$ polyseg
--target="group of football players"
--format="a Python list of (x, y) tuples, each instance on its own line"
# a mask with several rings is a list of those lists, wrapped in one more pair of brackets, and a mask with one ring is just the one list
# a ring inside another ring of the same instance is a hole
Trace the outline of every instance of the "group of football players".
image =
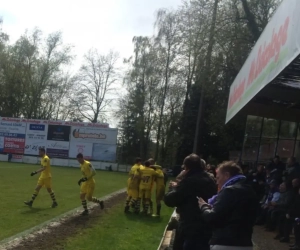
[[(127, 183), (127, 196), (125, 208), (124, 212), (127, 213), (132, 209), (134, 213), (138, 214), (141, 213), (148, 215), (149, 214), (153, 216), (160, 216), (161, 208), (161, 202), (164, 196), (167, 177), (163, 170), (161, 166), (155, 164), (155, 162), (152, 158), (146, 161), (142, 164), (141, 158), (136, 158), (135, 163), (132, 167), (129, 173), (129, 177)], [(155, 188), (156, 212), (154, 215), (153, 210), (152, 192)], [(140, 208), (142, 203), (142, 209)]]
[[(160, 216), (161, 208), (161, 203), (164, 197), (167, 177), (161, 166), (155, 164), (153, 159), (148, 160), (142, 164), (141, 158), (137, 158), (134, 165), (129, 172), (129, 178), (127, 182), (127, 197), (126, 201), (125, 212), (130, 212), (130, 207), (136, 213), (150, 214), (154, 216)], [(103, 201), (93, 197), (95, 186), (95, 181), (93, 177), (96, 173), (91, 163), (85, 160), (82, 154), (78, 154), (77, 159), (79, 163), (83, 177), (77, 182), (80, 187), (80, 197), (84, 210), (81, 215), (88, 215), (87, 200), (99, 204), (102, 210), (104, 207)], [(52, 187), (52, 180), (50, 162), (50, 158), (46, 155), (44, 147), (39, 149), (39, 154), (41, 158), (41, 168), (38, 170), (31, 173), (31, 177), (41, 172), (37, 185), (31, 198), (31, 200), (23, 202), (28, 206), (31, 207), (39, 192), (42, 187), (46, 187), (47, 191), (48, 191), (53, 202), (52, 205), (53, 208), (58, 205)], [(155, 188), (156, 213), (153, 212), (152, 192)], [(141, 209), (141, 204), (142, 206), (142, 212)]]

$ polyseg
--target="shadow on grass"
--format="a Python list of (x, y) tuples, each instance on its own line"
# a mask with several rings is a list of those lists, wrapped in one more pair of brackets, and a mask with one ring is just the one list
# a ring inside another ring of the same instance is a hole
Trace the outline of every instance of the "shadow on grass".
[(48, 207), (41, 208), (39, 207), (27, 207), (27, 210), (22, 211), (19, 213), (23, 214), (27, 214), (36, 213), (43, 211), (46, 211), (54, 208)]
[(145, 223), (149, 225), (150, 224), (155, 224), (160, 223), (164, 220), (163, 219), (164, 216), (157, 217), (153, 217), (150, 215), (146, 215), (140, 214), (138, 215), (134, 213), (126, 213), (125, 216), (126, 216), (128, 220), (141, 222)]

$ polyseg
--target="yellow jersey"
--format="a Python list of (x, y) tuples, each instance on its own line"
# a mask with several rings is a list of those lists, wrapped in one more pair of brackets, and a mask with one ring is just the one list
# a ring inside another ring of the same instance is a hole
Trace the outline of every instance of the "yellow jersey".
[[(81, 164), (80, 165), (81, 170), (83, 177), (89, 178), (94, 172), (94, 170), (91, 163), (89, 161), (83, 160), (85, 161)], [(94, 178), (91, 178), (86, 181), (87, 182), (95, 182)]]
[(131, 169), (129, 173), (129, 177), (127, 182), (128, 184), (128, 188), (131, 189), (138, 189), (139, 185), (139, 179), (135, 177), (136, 172), (143, 166), (139, 164), (135, 164)]
[(44, 167), (44, 171), (41, 172), (40, 178), (47, 178), (52, 177), (51, 174), (50, 159), (47, 155), (43, 155), (45, 156), (41, 158), (41, 166)]
[(140, 183), (139, 188), (142, 189), (151, 189), (154, 178), (158, 175), (157, 174), (155, 170), (149, 167), (143, 167), (138, 170), (137, 173), (139, 175), (140, 179)]

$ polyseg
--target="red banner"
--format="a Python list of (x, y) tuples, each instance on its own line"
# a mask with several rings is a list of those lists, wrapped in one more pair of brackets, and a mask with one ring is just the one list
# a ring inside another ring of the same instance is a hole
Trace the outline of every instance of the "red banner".
[(15, 138), (5, 137), (4, 142), (4, 152), (7, 153), (18, 154), (22, 154), (24, 153), (25, 143), (25, 138)]

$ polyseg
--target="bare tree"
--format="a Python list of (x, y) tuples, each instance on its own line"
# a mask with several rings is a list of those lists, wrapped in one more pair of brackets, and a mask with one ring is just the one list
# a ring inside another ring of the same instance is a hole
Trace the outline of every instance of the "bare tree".
[(163, 121), (163, 116), (165, 108), (165, 100), (168, 93), (169, 86), (172, 79), (173, 65), (177, 55), (177, 48), (179, 44), (178, 40), (177, 35), (179, 29), (177, 20), (178, 18), (177, 12), (174, 12), (162, 9), (158, 11), (155, 26), (157, 30), (156, 43), (157, 41), (157, 50), (159, 51), (161, 64), (163, 69), (162, 79), (162, 84), (160, 93), (158, 122), (157, 129), (156, 138), (156, 142), (155, 159), (157, 159), (159, 155), (160, 144), (161, 138), (161, 132)]
[(104, 118), (105, 116), (104, 112), (106, 107), (110, 104), (113, 99), (108, 97), (113, 89), (113, 84), (117, 81), (118, 77), (116, 66), (117, 61), (119, 57), (119, 54), (111, 50), (107, 55), (102, 55), (95, 49), (91, 49), (84, 57), (84, 63), (81, 67), (77, 76), (76, 75), (77, 80), (74, 86), (76, 89), (71, 99), (71, 103), (75, 106), (78, 111), (83, 117), (91, 122), (95, 123)]

